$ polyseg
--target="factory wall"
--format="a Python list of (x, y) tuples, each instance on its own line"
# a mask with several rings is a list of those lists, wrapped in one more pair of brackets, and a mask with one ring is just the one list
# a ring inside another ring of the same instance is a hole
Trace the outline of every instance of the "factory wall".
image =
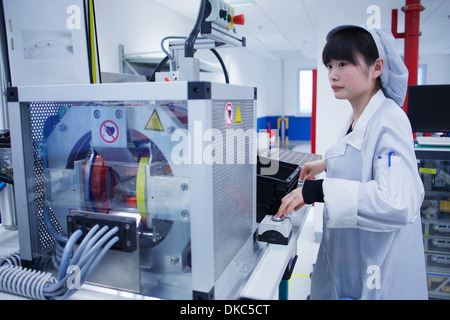
[(300, 57), (297, 59), (293, 58), (275, 61), (266, 61), (266, 86), (267, 90), (265, 98), (267, 99), (265, 104), (266, 110), (260, 110), (258, 117), (258, 129), (277, 129), (278, 118), (286, 116), (289, 120), (289, 131), (288, 133), (290, 141), (309, 141), (311, 138), (311, 116), (299, 114), (299, 97), (298, 99), (299, 89), (298, 74), (300, 70), (307, 69), (316, 69), (316, 60), (303, 59)]
[(429, 85), (444, 84), (450, 84), (450, 55), (435, 54), (437, 55), (428, 55), (419, 57), (419, 66), (425, 66), (426, 70), (425, 80), (425, 84)]

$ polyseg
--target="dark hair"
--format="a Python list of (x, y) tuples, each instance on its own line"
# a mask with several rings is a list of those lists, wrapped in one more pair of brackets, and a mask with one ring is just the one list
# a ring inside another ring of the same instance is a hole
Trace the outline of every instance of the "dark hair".
[(350, 27), (337, 31), (328, 38), (322, 54), (323, 63), (326, 65), (332, 60), (342, 60), (347, 61), (357, 66), (357, 52), (361, 53), (364, 58), (367, 65), (370, 66), (379, 58), (379, 53), (375, 41), (370, 33), (362, 28), (356, 27)]

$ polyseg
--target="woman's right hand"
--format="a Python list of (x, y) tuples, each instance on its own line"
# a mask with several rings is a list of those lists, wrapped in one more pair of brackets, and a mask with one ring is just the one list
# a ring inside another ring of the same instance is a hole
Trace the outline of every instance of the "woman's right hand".
[(324, 160), (318, 160), (311, 162), (307, 163), (302, 166), (299, 178), (299, 180), (305, 181), (311, 179), (315, 179), (315, 176), (319, 174), (325, 170), (327, 166)]

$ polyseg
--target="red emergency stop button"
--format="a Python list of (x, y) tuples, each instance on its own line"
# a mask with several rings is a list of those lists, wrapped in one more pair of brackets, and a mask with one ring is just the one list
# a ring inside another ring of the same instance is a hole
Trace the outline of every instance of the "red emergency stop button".
[(239, 25), (244, 25), (245, 23), (245, 17), (242, 13), (241, 15), (234, 16), (234, 24)]

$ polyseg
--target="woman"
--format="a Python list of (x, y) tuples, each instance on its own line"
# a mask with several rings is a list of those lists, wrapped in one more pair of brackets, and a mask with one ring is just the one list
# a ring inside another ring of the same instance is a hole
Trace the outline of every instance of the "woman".
[[(331, 87), (337, 99), (348, 99), (354, 112), (340, 135), (337, 143), (326, 152), (324, 159), (304, 165), (299, 178), (304, 181), (304, 187), (295, 190), (284, 198), (276, 217), (287, 216), (293, 210), (297, 210), (306, 203), (325, 202), (323, 236), (312, 278), (311, 299), (428, 299), (420, 215), (420, 208), (425, 192), (418, 172), (411, 127), (407, 117), (400, 107), (403, 103), (406, 95), (408, 72), (401, 58), (395, 50), (394, 39), (387, 28), (367, 30), (356, 26), (342, 26), (334, 29), (327, 35), (327, 43), (323, 52), (323, 61), (327, 68)], [(313, 180), (314, 176), (326, 170), (326, 177), (322, 180)]]

